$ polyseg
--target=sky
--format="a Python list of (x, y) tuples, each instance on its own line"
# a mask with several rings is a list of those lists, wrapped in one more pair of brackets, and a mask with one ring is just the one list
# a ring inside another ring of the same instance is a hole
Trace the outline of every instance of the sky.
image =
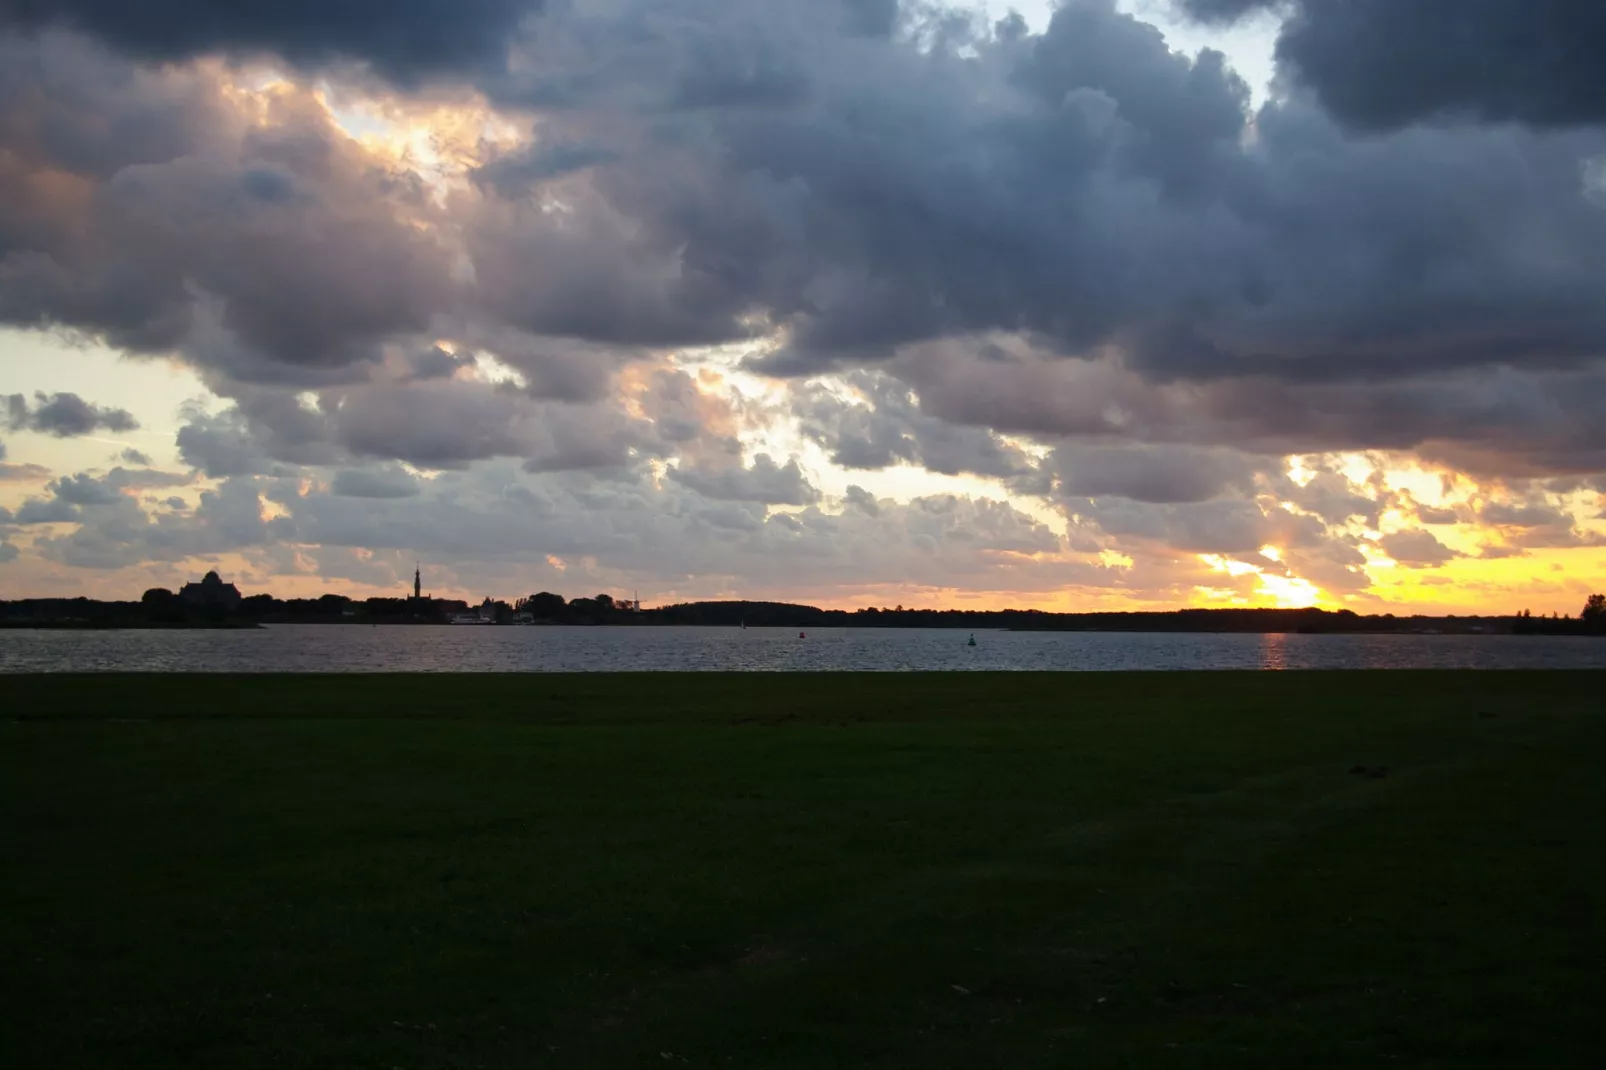
[(420, 565), (430, 594), (465, 598), (638, 593), (646, 605), (706, 598), (787, 599), (821, 605), (1089, 610), (1312, 605), (1365, 612), (1574, 613), (1606, 582), (1606, 65), (1606, 11), (1594, 0), (1097, 0), (959, 5), (882, 0), (394, 0), (380, 21), (368, 0), (240, 0), (198, 22), (187, 0), (41, 0), (0, 7), (0, 597), (134, 597), (218, 570), (248, 593), (398, 595)]

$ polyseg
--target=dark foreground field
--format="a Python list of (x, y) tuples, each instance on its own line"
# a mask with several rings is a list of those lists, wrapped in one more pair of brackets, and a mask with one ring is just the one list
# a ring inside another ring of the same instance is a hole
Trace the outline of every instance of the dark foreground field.
[(8, 1067), (768, 1067), (1598, 1067), (1606, 938), (1606, 677), (1588, 674), (1117, 675), (2, 678), (0, 928), (4, 943), (0, 1057)]

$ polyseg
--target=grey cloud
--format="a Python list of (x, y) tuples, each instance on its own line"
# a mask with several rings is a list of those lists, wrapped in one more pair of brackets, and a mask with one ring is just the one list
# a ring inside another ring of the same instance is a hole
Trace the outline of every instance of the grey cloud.
[(473, 300), (495, 318), (529, 333), (630, 346), (710, 345), (745, 335), (738, 318), (754, 306), (737, 285), (685, 262), (682, 234), (656, 235), (580, 190), (574, 190), (577, 211), (562, 216), (546, 211), (533, 202), (483, 198), (466, 217), (465, 238), (478, 275)]
[(46, 559), (74, 567), (112, 570), (150, 561), (178, 561), (195, 556), (233, 551), (264, 544), (269, 538), (289, 534), (281, 528), (276, 530), (261, 519), (260, 487), (251, 477), (235, 477), (223, 481), (215, 490), (204, 491), (194, 513), (148, 513), (135, 499), (120, 495), (115, 502), (81, 513), (79, 526), (71, 533), (37, 540), (36, 551)]
[(22, 394), (14, 394), (6, 398), (5, 422), (13, 430), (28, 430), (63, 438), (87, 435), (101, 430), (117, 433), (138, 429), (139, 423), (124, 409), (96, 406), (73, 393), (59, 392), (52, 394), (36, 393), (32, 407)]
[(355, 456), (405, 460), (419, 466), (434, 468), (460, 466), (473, 460), (501, 456), (558, 458), (573, 449), (583, 454), (594, 447), (606, 450), (608, 462), (622, 460), (628, 445), (615, 435), (622, 425), (599, 414), (590, 422), (557, 409), (544, 410), (520, 396), (475, 383), (439, 381), (402, 387), (381, 385), (349, 390), (330, 403), (331, 436)]
[[(210, 73), (177, 67), (154, 69), (122, 60), (70, 33), (33, 37), (0, 35), (0, 135), (22, 161), (47, 161), (66, 172), (105, 180), (126, 166), (163, 162), (197, 152), (227, 127), (226, 111), (216, 93), (216, 83)], [(49, 191), (17, 183), (18, 173), (8, 170), (4, 172), (9, 194), (30, 194), (36, 232), (51, 230), (57, 218)]]
[[(1324, 470), (1315, 473), (1303, 487), (1295, 484), (1282, 487), (1279, 492), (1280, 498), (1314, 514), (1328, 524), (1343, 525), (1357, 517), (1375, 528), (1383, 511), (1391, 502), (1392, 496), (1376, 487), (1366, 488), (1358, 487), (1339, 471)], [(1370, 488), (1371, 495), (1362, 492)]]
[(1527, 499), (1483, 501), (1477, 508), (1476, 516), (1483, 524), (1501, 529), (1503, 538), (1511, 547), (1525, 549), (1586, 547), (1606, 544), (1606, 538), (1578, 526), (1573, 515), (1549, 501), (1531, 494)]
[(1162, 446), (1102, 446), (1070, 445), (1058, 447), (1048, 463), (1057, 476), (1059, 493), (1072, 498), (1122, 497), (1148, 503), (1196, 503), (1233, 494), (1241, 496), (1253, 493), (1255, 474), (1267, 469), (1271, 462), (1232, 451)]
[(1362, 591), (1373, 582), (1366, 568), (1366, 558), (1354, 544), (1342, 539), (1329, 539), (1315, 546), (1295, 548), (1284, 552), (1283, 559), (1292, 573), (1333, 594), (1349, 594)]
[(509, 328), (483, 329), (467, 332), (477, 347), (516, 371), (524, 380), (526, 393), (533, 398), (582, 403), (597, 402), (609, 396), (615, 372), (633, 355), (630, 351), (567, 340), (539, 337)]
[(1418, 528), (1382, 536), (1378, 544), (1388, 556), (1403, 566), (1414, 568), (1435, 568), (1463, 555), (1440, 542), (1432, 533)]
[(20, 553), (19, 548), (7, 540), (0, 538), (0, 564), (7, 564), (16, 560)]
[(117, 490), (144, 490), (177, 487), (189, 485), (194, 481), (192, 475), (181, 473), (163, 471), (149, 467), (129, 468), (118, 466), (109, 471), (102, 479), (103, 484)]
[(199, 10), (191, 0), (154, 0), (134, 7), (116, 0), (23, 0), (0, 6), (0, 28), (8, 24), (25, 28), (60, 26), (86, 31), (129, 53), (156, 60), (173, 60), (210, 52), (240, 53), (273, 52), (299, 64), (318, 66), (347, 58), (366, 61), (387, 76), (406, 83), (444, 72), (493, 66), (505, 59), (509, 40), (527, 14), (540, 8), (541, 0), (339, 0), (235, 0), (225, 6)]
[(1257, 453), (1278, 454), (1377, 449), (1415, 451), (1426, 458), (1482, 475), (1529, 476), (1606, 471), (1606, 430), (1595, 415), (1606, 402), (1606, 363), (1570, 371), (1509, 367), (1428, 374), (1389, 380), (1298, 382), (1262, 374), (1207, 382), (1152, 382), (1117, 360), (1062, 360), (1023, 345), (1005, 361), (988, 357), (981, 342), (913, 347), (888, 367), (918, 389), (925, 409), (947, 421), (1041, 436), (1065, 435), (1236, 447)]
[(137, 449), (130, 447), (123, 450), (117, 455), (119, 459), (126, 463), (144, 467), (148, 467), (153, 463), (149, 455)]
[(1108, 535), (1135, 538), (1187, 553), (1238, 554), (1253, 553), (1273, 541), (1272, 522), (1255, 502), (1240, 499), (1178, 504), (1156, 504), (1140, 503), (1128, 498), (1113, 497), (1066, 503), (1074, 514), (1094, 523)]
[(87, 474), (80, 474), (64, 477), (51, 483), (48, 489), (60, 500), (76, 506), (94, 506), (115, 504), (121, 496), (117, 490)]
[(699, 521), (723, 530), (753, 533), (761, 531), (765, 522), (762, 503), (733, 501), (700, 508), (696, 514)]
[(473, 174), (476, 181), (487, 184), (507, 196), (521, 196), (532, 188), (545, 182), (617, 160), (617, 152), (574, 142), (547, 145), (539, 142), (514, 152), (494, 158), (476, 169)]
[(409, 361), (413, 376), (418, 379), (452, 378), (458, 371), (475, 366), (473, 354), (451, 352), (437, 345), (424, 348), (412, 354)]
[[(971, 583), (1023, 590), (1038, 582), (1109, 584), (1115, 574), (1097, 565), (1078, 561), (1036, 563), (1007, 559), (1009, 554), (1053, 553), (1060, 545), (1053, 533), (1004, 503), (944, 496), (830, 512), (823, 504), (764, 517), (761, 507), (717, 502), (671, 480), (655, 487), (649, 477), (603, 484), (577, 473), (523, 476), (492, 465), (443, 475), (418, 498), (368, 504), (312, 492), (289, 501), (299, 539), (324, 545), (397, 550), (460, 563), (505, 562), (495, 572), (546, 567), (527, 558), (531, 543), (579, 568), (583, 559), (613, 575), (646, 585), (684, 584), (699, 592), (716, 593), (732, 582), (747, 590), (822, 590), (882, 583), (942, 586)], [(526, 493), (510, 494), (510, 483)]]
[(873, 517), (879, 515), (880, 509), (878, 500), (868, 491), (857, 485), (850, 485), (846, 490), (844, 497), (844, 503), (849, 508), (866, 514)]
[(118, 467), (99, 477), (86, 472), (64, 476), (49, 483), (46, 488), (54, 497), (29, 515), (37, 517), (51, 517), (53, 522), (60, 519), (78, 519), (77, 507), (99, 507), (123, 505), (132, 500), (123, 491), (175, 487), (189, 484), (193, 480), (187, 475), (148, 469), (131, 469)]
[(337, 472), (331, 482), (331, 490), (334, 495), (358, 498), (381, 499), (392, 499), (412, 497), (420, 493), (418, 480), (410, 473), (399, 467), (392, 466), (374, 469), (344, 469)]
[(1478, 519), (1492, 526), (1529, 528), (1562, 525), (1571, 526), (1573, 517), (1549, 503), (1534, 503), (1520, 504), (1507, 502), (1494, 501), (1484, 503), (1478, 510)]
[(646, 389), (637, 399), (643, 414), (652, 422), (654, 431), (665, 447), (685, 454), (711, 451), (719, 455), (732, 456), (739, 452), (739, 443), (734, 439), (735, 423), (729, 400), (705, 393), (693, 377), (683, 370), (659, 368), (650, 375)]
[[(295, 394), (279, 389), (235, 386), (234, 406), (215, 415), (191, 411), (177, 433), (177, 446), (184, 462), (212, 477), (271, 474), (283, 466), (335, 466), (363, 460), (402, 461), (424, 468), (460, 468), (480, 459), (521, 457), (532, 471), (623, 467), (638, 453), (661, 456), (667, 449), (651, 422), (628, 415), (617, 399), (589, 405), (572, 405), (534, 399), (520, 391), (466, 378), (356, 384), (324, 390), (310, 406)], [(700, 423), (690, 425), (692, 439), (701, 433)]]
[(1415, 511), (1417, 519), (1423, 524), (1436, 525), (1452, 525), (1460, 522), (1460, 517), (1454, 508), (1441, 508), (1418, 504)]
[(237, 411), (216, 416), (196, 413), (176, 432), (176, 443), (181, 459), (187, 464), (213, 478), (264, 473), (269, 470), (271, 463)]
[(1205, 18), (1233, 18), (1258, 7), (1293, 8), (1277, 39), (1277, 58), (1318, 93), (1325, 106), (1347, 122), (1370, 129), (1396, 127), (1424, 119), (1468, 117), (1489, 121), (1511, 120), (1552, 125), (1606, 122), (1606, 76), (1598, 59), (1606, 50), (1606, 8), (1593, 0), (1337, 0), (1181, 0), (1193, 12)]
[(15, 511), (14, 521), (19, 524), (73, 523), (78, 521), (82, 514), (78, 507), (63, 499), (53, 497), (48, 499), (42, 498), (29, 498)]
[[(343, 546), (411, 561), (415, 553), (425, 560), (426, 581), (441, 589), (428, 561), (449, 562), (458, 575), (480, 577), (491, 591), (557, 585), (544, 558), (549, 554), (566, 561), (569, 586), (586, 574), (586, 586), (675, 588), (702, 597), (728, 591), (847, 591), (880, 583), (1025, 591), (1044, 584), (1104, 586), (1116, 581), (1116, 574), (1091, 561), (1026, 558), (1064, 548), (1045, 526), (1002, 503), (944, 496), (904, 503), (872, 499), (839, 511), (833, 502), (766, 517), (762, 505), (719, 502), (644, 470), (601, 478), (583, 471), (526, 475), (512, 461), (489, 461), (428, 480), (418, 495), (397, 499), (356, 499), (333, 494), (319, 481), (239, 479), (228, 480), (236, 526), (225, 529), (221, 504), (205, 500), (195, 516), (164, 513), (142, 516), (133, 500), (85, 514), (84, 531), (53, 540), (41, 553), (95, 567), (273, 545), (280, 539), (311, 547), (320, 560), (339, 561)], [(289, 515), (264, 526), (259, 520), (259, 495), (269, 497)]]
[(1144, 503), (1123, 496), (1064, 501), (1063, 508), (1074, 520), (1095, 525), (1120, 548), (1130, 547), (1168, 556), (1206, 554), (1254, 557), (1266, 545), (1311, 556), (1331, 554), (1333, 545), (1347, 545), (1346, 539), (1333, 537), (1320, 519), (1293, 513), (1246, 498), (1220, 498), (1202, 502)]
[(669, 472), (671, 478), (710, 499), (794, 506), (811, 505), (820, 499), (820, 492), (807, 480), (794, 457), (781, 467), (767, 454), (756, 455), (750, 467), (703, 468), (682, 465), (671, 468)]
[[(370, 358), (365, 343), (394, 333), (422, 329), (432, 311), (445, 305), (451, 288), (442, 253), (425, 238), (409, 231), (392, 212), (393, 201), (357, 161), (340, 160), (339, 135), (323, 130), (287, 131), (297, 140), (323, 141), (316, 151), (334, 157), (328, 175), (296, 176), (310, 185), (305, 200), (261, 200), (244, 184), (251, 167), (232, 160), (185, 160), (124, 170), (106, 188), (107, 211), (131, 221), (126, 237), (141, 258), (166, 255), (160, 270), (182, 271), (200, 288), (221, 302), (223, 324), (241, 339), (288, 365), (343, 364)], [(265, 138), (245, 151), (267, 159), (305, 149), (288, 138), (278, 145)]]
[(1004, 479), (1023, 479), (1037, 472), (1036, 460), (1023, 450), (984, 428), (960, 426), (926, 414), (908, 386), (884, 374), (856, 373), (843, 379), (864, 401), (851, 400), (823, 385), (794, 391), (793, 412), (800, 418), (802, 433), (829, 451), (832, 462), (848, 469), (876, 470), (906, 463), (949, 475), (967, 473)]

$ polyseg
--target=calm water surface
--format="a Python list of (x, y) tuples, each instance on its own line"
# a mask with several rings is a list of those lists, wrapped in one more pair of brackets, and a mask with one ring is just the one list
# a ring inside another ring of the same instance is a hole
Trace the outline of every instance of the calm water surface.
[(945, 630), (813, 629), (801, 640), (795, 630), (680, 627), (387, 627), (288, 625), (248, 631), (113, 631), (99, 632), (0, 630), (0, 672), (189, 671), (248, 672), (703, 671), (1122, 670), (1450, 668), (1606, 668), (1606, 641), (1575, 637), (1144, 634), (978, 631), (976, 647), (967, 646), (967, 632)]

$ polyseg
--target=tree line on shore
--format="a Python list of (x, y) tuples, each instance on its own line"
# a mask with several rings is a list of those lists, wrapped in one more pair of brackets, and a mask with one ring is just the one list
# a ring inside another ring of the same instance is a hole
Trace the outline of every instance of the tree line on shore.
[(606, 594), (571, 599), (545, 591), (510, 601), (488, 598), (476, 606), (458, 599), (378, 597), (358, 600), (333, 593), (310, 599), (281, 599), (262, 593), (219, 604), (194, 603), (160, 587), (146, 592), (139, 602), (97, 601), (85, 598), (0, 601), (0, 623), (16, 626), (137, 627), (248, 627), (274, 623), (439, 624), (467, 618), (498, 624), (657, 625), (812, 628), (932, 628), (1067, 631), (1294, 633), (1426, 633), (1606, 634), (1606, 595), (1591, 595), (1579, 616), (1536, 616), (1526, 611), (1504, 616), (1361, 615), (1349, 610), (1245, 608), (1120, 612), (1059, 613), (1034, 610), (944, 610), (897, 607), (835, 610), (790, 603), (730, 600), (682, 603), (646, 609)]

